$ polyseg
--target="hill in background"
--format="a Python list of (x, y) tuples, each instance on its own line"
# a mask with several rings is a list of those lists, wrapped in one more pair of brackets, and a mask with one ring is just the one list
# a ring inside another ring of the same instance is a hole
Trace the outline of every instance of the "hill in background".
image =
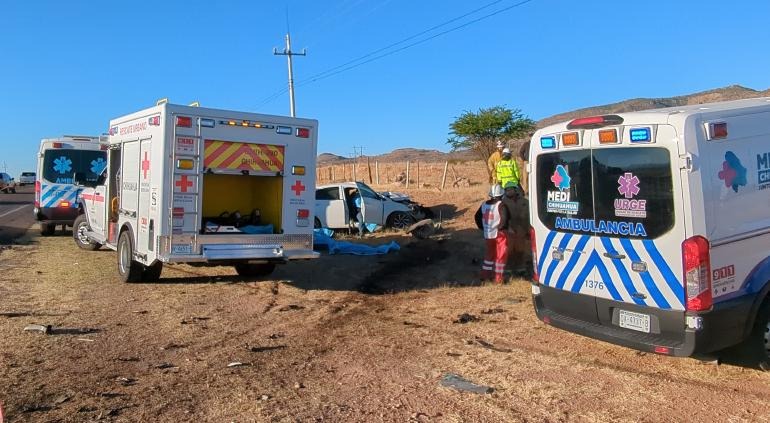
[[(558, 114), (538, 121), (536, 126), (543, 127), (555, 123), (581, 117), (614, 113), (619, 113), (706, 103), (770, 96), (770, 89), (759, 91), (738, 85), (733, 85), (726, 87), (687, 95), (665, 98), (644, 98), (632, 99), (610, 104), (585, 108)], [(460, 161), (476, 160), (477, 158), (471, 153), (467, 151), (461, 151), (446, 153), (436, 150), (432, 150), (409, 148), (395, 149), (390, 153), (374, 156), (369, 156), (369, 160), (383, 162), (404, 162), (409, 161), (432, 162), (442, 162), (447, 160)], [(318, 164), (338, 164), (352, 159), (329, 153), (323, 153), (318, 156)]]

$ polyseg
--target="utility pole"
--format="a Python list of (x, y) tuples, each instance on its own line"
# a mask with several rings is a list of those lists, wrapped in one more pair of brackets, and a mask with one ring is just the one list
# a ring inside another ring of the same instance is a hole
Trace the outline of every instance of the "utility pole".
[(303, 49), (301, 53), (295, 53), (291, 51), (291, 44), (290, 35), (291, 34), (287, 33), (285, 38), (286, 42), (286, 46), (282, 52), (278, 52), (277, 48), (273, 48), (273, 55), (282, 55), (287, 56), (288, 66), (288, 83), (289, 89), (290, 109), (290, 113), (291, 117), (295, 117), (294, 83), (293, 78), (293, 73), (292, 56), (306, 56), (306, 49)]

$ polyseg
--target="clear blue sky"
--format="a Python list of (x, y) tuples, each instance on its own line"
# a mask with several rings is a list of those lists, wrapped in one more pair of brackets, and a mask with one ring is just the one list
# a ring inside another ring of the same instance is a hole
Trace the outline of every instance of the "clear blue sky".
[[(35, 167), (34, 158), (40, 138), (69, 134), (97, 134), (107, 131), (108, 120), (152, 105), (163, 96), (179, 104), (199, 100), (203, 106), (288, 115), (288, 95), (283, 94), (266, 103), (265, 99), (286, 87), (286, 58), (272, 56), (272, 47), (283, 47), (288, 6), (294, 51), (308, 47), (308, 56), (295, 58), (297, 115), (320, 120), (319, 151), (350, 155), (353, 145), (365, 146), (364, 154), (379, 154), (402, 146), (445, 150), (449, 123), (463, 111), (498, 105), (519, 109), (535, 120), (565, 111), (637, 97), (668, 97), (735, 84), (757, 89), (770, 88), (770, 33), (768, 1), (599, 1), (535, 0), (405, 50), (322, 80), (303, 84), (308, 78), (465, 14), (493, 1), (332, 0), (324, 1), (122, 1), (5, 1), (0, 16), (0, 170), (4, 162), (12, 176)], [(522, 1), (502, 0), (479, 12), (409, 41), (417, 41)]]

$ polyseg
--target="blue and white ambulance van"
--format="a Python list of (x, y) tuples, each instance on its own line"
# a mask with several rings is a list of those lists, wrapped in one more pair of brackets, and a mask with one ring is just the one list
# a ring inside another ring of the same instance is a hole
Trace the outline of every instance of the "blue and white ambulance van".
[(541, 128), (533, 136), (529, 155), (531, 234), (535, 273), (531, 287), (536, 315), (545, 323), (586, 336), (644, 351), (677, 356), (702, 356), (742, 343), (762, 368), (770, 366), (770, 234), (770, 97), (582, 118)]
[(102, 144), (99, 136), (70, 136), (66, 135), (58, 138), (50, 138), (41, 140), (37, 161), (37, 169), (35, 185), (34, 215), (40, 226), (41, 234), (45, 236), (54, 235), (57, 224), (63, 227), (72, 226), (79, 213), (78, 196), (84, 186), (95, 185), (99, 176), (107, 165), (106, 156), (106, 136)]

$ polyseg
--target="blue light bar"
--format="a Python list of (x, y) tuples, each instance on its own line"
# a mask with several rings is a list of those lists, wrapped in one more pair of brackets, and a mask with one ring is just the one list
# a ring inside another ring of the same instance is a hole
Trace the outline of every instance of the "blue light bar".
[(555, 137), (551, 136), (547, 136), (549, 137), (542, 137), (540, 138), (541, 148), (546, 149), (548, 149), (555, 148), (556, 144), (556, 142)]
[(215, 120), (213, 119), (204, 118), (200, 118), (199, 121), (200, 126), (203, 127), (213, 128), (215, 125)]
[(650, 128), (646, 127), (644, 128), (638, 128), (630, 129), (629, 134), (630, 132), (630, 140), (632, 143), (639, 142), (651, 142), (651, 132)]
[(276, 130), (277, 133), (280, 134), (288, 135), (292, 134), (292, 129), (291, 127), (283, 126), (278, 126)]

